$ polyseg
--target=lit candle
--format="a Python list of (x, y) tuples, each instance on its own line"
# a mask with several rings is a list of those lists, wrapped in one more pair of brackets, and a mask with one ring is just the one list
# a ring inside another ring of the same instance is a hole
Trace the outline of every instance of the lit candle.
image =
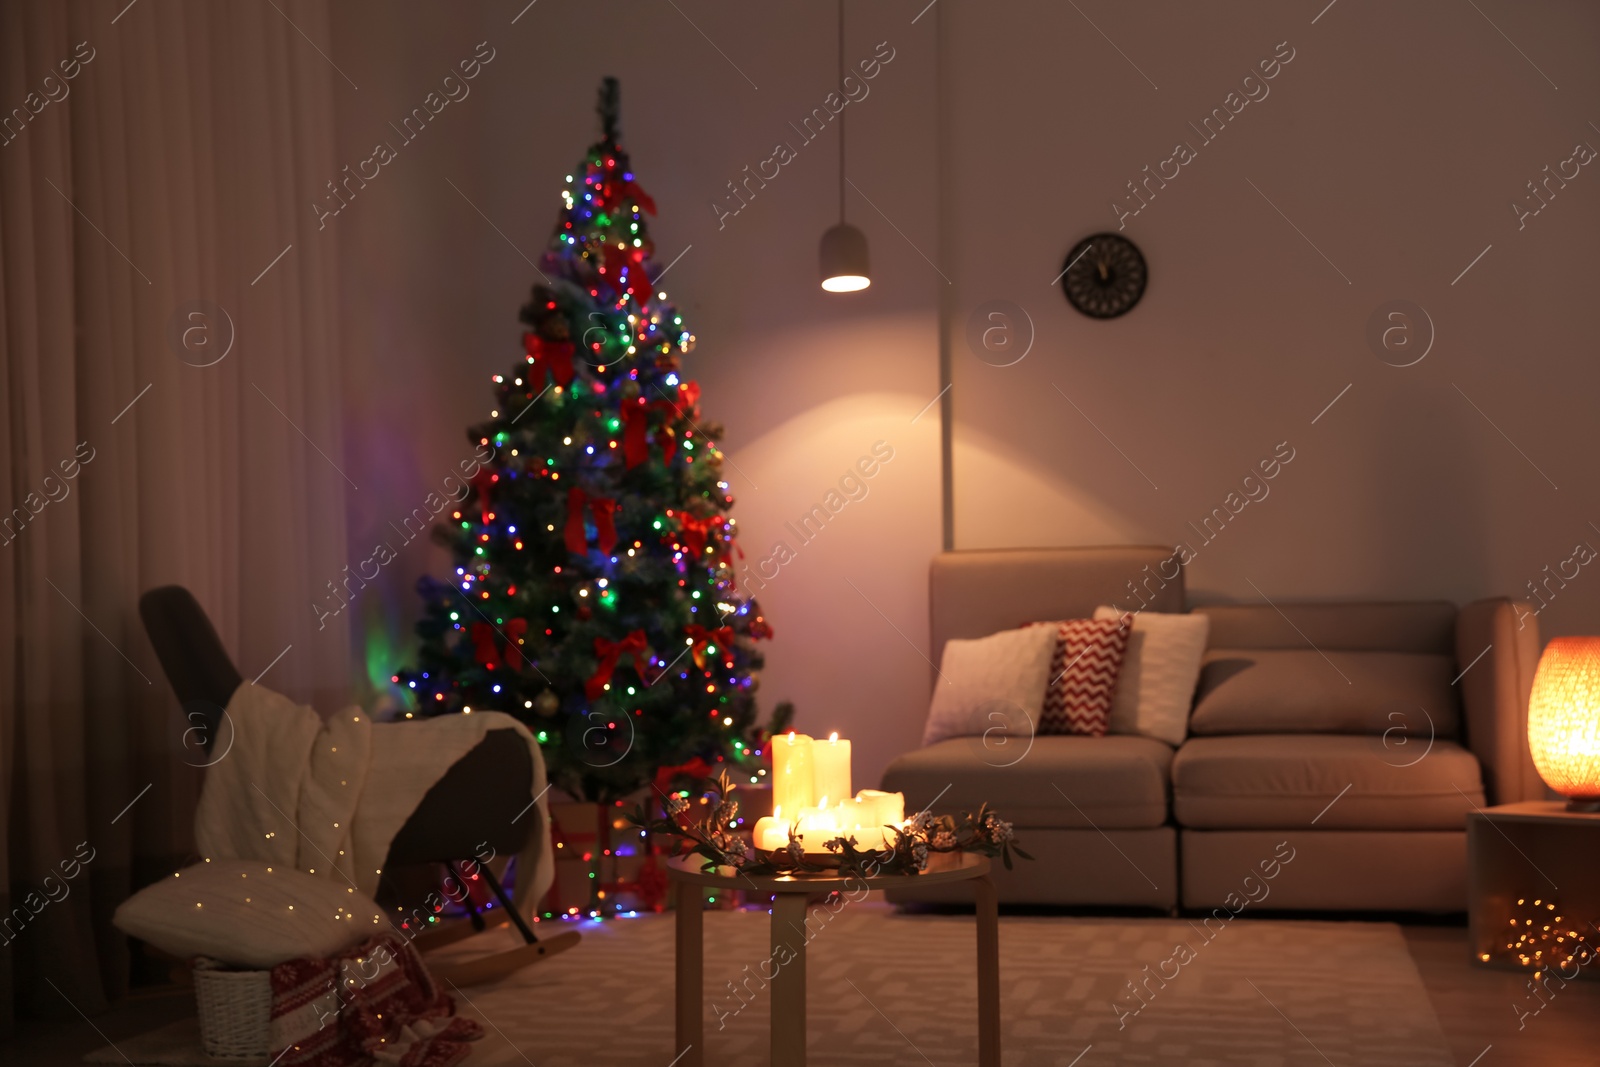
[(760, 818), (755, 825), (753, 836), (755, 848), (765, 851), (779, 851), (787, 847), (789, 823), (783, 819), (781, 807), (775, 807), (773, 816)]
[(846, 803), (853, 793), (851, 786), (851, 741), (841, 740), (836, 731), (825, 741), (814, 741), (812, 745), (813, 787), (815, 794), (833, 798)]
[(826, 807), (826, 797), (823, 797), (821, 807), (803, 810), (799, 816), (797, 833), (805, 852), (816, 854), (826, 852), (825, 843), (839, 836), (839, 826), (838, 821), (839, 809)]
[(865, 849), (882, 849), (882, 832), (876, 823), (876, 803), (858, 796), (845, 803), (844, 821), (847, 831), (855, 837), (858, 847)]
[(864, 790), (863, 793), (875, 797), (877, 802), (877, 815), (880, 826), (887, 824), (897, 826), (905, 821), (904, 794), (899, 792), (885, 792), (873, 790)]
[(769, 745), (773, 758), (773, 802), (776, 810), (798, 813), (814, 805), (813, 739), (806, 735), (800, 735), (791, 731), (782, 737), (773, 739)]
[(890, 793), (877, 790), (862, 790), (852, 803), (852, 818), (857, 826), (856, 834), (860, 847), (878, 849), (887, 848), (892, 842), (892, 832), (885, 826), (897, 826), (904, 821), (904, 797), (902, 793)]

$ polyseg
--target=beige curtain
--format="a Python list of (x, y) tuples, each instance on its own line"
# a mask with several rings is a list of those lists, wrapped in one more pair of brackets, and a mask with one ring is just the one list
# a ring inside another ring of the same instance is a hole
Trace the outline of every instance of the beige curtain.
[(186, 584), (206, 607), (242, 672), (302, 700), (329, 706), (349, 688), (349, 637), (343, 628), (318, 629), (310, 603), (343, 574), (346, 494), (358, 491), (342, 474), (334, 228), (319, 232), (311, 205), (338, 171), (333, 138), (335, 93), (355, 91), (331, 64), (325, 0), (214, 3), (153, 0), (69, 3), (0, 1), (0, 433), (0, 881), (0, 1010), (75, 1017), (74, 1007), (92, 1014), (125, 987), (129, 961), (108, 916), (132, 888), (170, 871), (188, 856), (200, 773), (179, 743), (185, 725), (136, 615), (140, 592), (165, 583)]

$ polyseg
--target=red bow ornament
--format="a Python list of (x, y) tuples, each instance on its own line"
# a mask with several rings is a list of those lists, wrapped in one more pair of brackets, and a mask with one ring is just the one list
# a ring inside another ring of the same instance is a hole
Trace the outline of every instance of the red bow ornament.
[[(626, 469), (632, 469), (648, 459), (648, 440), (649, 416), (651, 412), (664, 414), (669, 420), (679, 412), (678, 405), (670, 401), (648, 402), (642, 397), (623, 402), (620, 412), (624, 430), (623, 449)], [(676, 442), (668, 425), (659, 426), (654, 438), (663, 451), (664, 462), (670, 462), (675, 452)]]
[(679, 399), (674, 403), (680, 416), (692, 419), (699, 416), (698, 403), (701, 391), (697, 382), (693, 381), (680, 382), (679, 389)]
[[(526, 619), (515, 618), (508, 621), (497, 631), (494, 626), (486, 622), (477, 622), (473, 624), (471, 635), (475, 648), (475, 659), (481, 665), (489, 669), (494, 669), (497, 661), (502, 661), (512, 670), (520, 670), (527, 661), (520, 647), (527, 628)], [(504, 638), (503, 657), (499, 656), (500, 649), (495, 639), (497, 635)]]
[(715, 550), (713, 554), (714, 558), (721, 558), (721, 543), (711, 537), (712, 533), (721, 530), (726, 520), (721, 516), (698, 518), (680, 513), (678, 517), (680, 524), (680, 534), (687, 557), (701, 563), (709, 540)]
[(633, 248), (628, 254), (628, 262), (624, 269), (632, 274), (629, 284), (630, 290), (642, 288), (647, 291), (653, 289), (653, 284), (649, 274), (646, 262), (646, 248)]
[(485, 622), (477, 622), (472, 625), (471, 635), (475, 648), (475, 659), (479, 665), (492, 669), (497, 658), (498, 651), (493, 626)]
[(505, 652), (506, 663), (512, 670), (521, 670), (528, 661), (522, 651), (523, 640), (527, 629), (526, 619), (514, 618), (507, 621), (503, 626), (501, 632), (506, 639)]
[(548, 341), (531, 332), (525, 332), (523, 337), (526, 355), (533, 368), (530, 375), (532, 384), (543, 388), (547, 373), (560, 386), (568, 386), (574, 377), (573, 353), (574, 347), (571, 341)]
[(711, 766), (701, 757), (696, 756), (684, 764), (662, 767), (657, 770), (654, 780), (655, 793), (663, 797), (671, 791), (675, 780), (681, 777), (688, 777), (698, 784), (702, 780), (711, 777)]
[(641, 681), (645, 681), (646, 673), (645, 654), (648, 650), (647, 638), (643, 630), (634, 630), (621, 641), (614, 642), (602, 637), (596, 637), (594, 641), (595, 653), (599, 660), (596, 670), (585, 682), (585, 693), (590, 700), (598, 698), (605, 690), (619, 661), (625, 656), (631, 656), (635, 672)]
[(656, 440), (663, 453), (663, 464), (670, 464), (676, 450), (677, 442), (671, 427), (666, 424), (657, 429)]
[(652, 406), (641, 397), (623, 402), (620, 408), (621, 420), (623, 424), (623, 454), (626, 468), (631, 469), (645, 462), (648, 457), (647, 433), (648, 429), (648, 414)]
[(630, 197), (648, 214), (654, 216), (657, 212), (656, 205), (652, 197), (648, 194), (634, 180), (628, 179), (622, 183), (622, 192)]
[(568, 492), (568, 512), (564, 532), (565, 544), (573, 554), (583, 555), (587, 553), (588, 545), (585, 527), (585, 510), (586, 506), (592, 516), (596, 531), (596, 544), (602, 554), (609, 555), (618, 541), (613, 518), (618, 506), (615, 499), (591, 495), (575, 485)]
[(491, 521), (492, 509), (491, 489), (494, 483), (498, 481), (498, 475), (487, 468), (480, 468), (469, 482), (471, 486), (476, 492), (483, 522), (487, 524)]
[(714, 643), (724, 654), (724, 665), (730, 669), (733, 667), (732, 651), (735, 638), (734, 630), (726, 625), (712, 630), (694, 623), (686, 627), (686, 632), (692, 642), (692, 657), (698, 669), (705, 669), (704, 652), (708, 644)]

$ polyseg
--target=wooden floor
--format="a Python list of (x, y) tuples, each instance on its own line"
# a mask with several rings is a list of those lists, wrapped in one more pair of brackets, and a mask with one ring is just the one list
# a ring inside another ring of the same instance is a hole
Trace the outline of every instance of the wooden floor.
[[(1526, 988), (1527, 975), (1482, 969), (1468, 964), (1464, 926), (1403, 926), (1407, 942), (1458, 1067), (1595, 1067), (1600, 1061), (1600, 975), (1554, 988), (1541, 1009)], [(26, 1067), (65, 1067), (79, 1063), (83, 1054), (108, 1042), (146, 1031), (193, 1012), (192, 995), (187, 989), (146, 992), (91, 1022), (79, 1016), (58, 1022), (26, 1026), (19, 1040), (0, 1048), (0, 1062)]]
[(1594, 1067), (1600, 1063), (1600, 975), (1587, 976), (1563, 986), (1552, 980), (1542, 1006), (1528, 989), (1529, 975), (1491, 970), (1467, 964), (1466, 929), (1456, 926), (1405, 926), (1403, 932), (1458, 1067)]

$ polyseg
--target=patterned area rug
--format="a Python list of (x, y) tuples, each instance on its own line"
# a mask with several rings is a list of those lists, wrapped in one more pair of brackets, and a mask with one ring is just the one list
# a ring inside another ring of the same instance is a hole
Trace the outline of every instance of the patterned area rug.
[[(1452, 1067), (1452, 1058), (1398, 927), (1389, 924), (1236, 920), (1207, 934), (1198, 921), (1021, 917), (1001, 919), (1003, 1045), (1006, 1067), (1098, 1067), (1102, 1065)], [(818, 1065), (971, 1064), (976, 1061), (975, 930), (970, 916), (904, 916), (881, 904), (847, 905), (807, 947), (809, 1054)], [(673, 924), (670, 915), (586, 926), (582, 945), (496, 986), (464, 991), (488, 1033), (470, 1062), (568, 1067), (665, 1067), (682, 1050), (673, 1048)], [(718, 912), (706, 914), (706, 1063), (765, 1064), (770, 1000), (765, 990), (739, 1000), (727, 985), (742, 983), (770, 953), (766, 913)]]
[[(1096, 1067), (1181, 1064), (1191, 1067), (1452, 1067), (1444, 1038), (1398, 928), (1390, 924), (1237, 920), (1208, 931), (1196, 920), (1005, 917), (1000, 930), (1004, 1062), (1009, 1067)], [(808, 948), (809, 1057), (823, 1067), (926, 1064), (953, 1067), (976, 1062), (975, 933), (971, 916), (903, 916), (883, 904), (850, 904), (816, 933)], [(682, 1050), (673, 1047), (673, 920), (670, 915), (583, 925), (583, 943), (502, 983), (463, 990), (460, 1008), (483, 1022), (487, 1036), (475, 1045), (470, 1064), (552, 1067), (667, 1067)], [(706, 1063), (766, 1064), (770, 998), (754, 974), (770, 954), (766, 913), (713, 911), (706, 915)], [(192, 1023), (120, 1045), (137, 1063), (205, 1062), (172, 1058), (174, 1040), (194, 1041)], [(107, 1048), (93, 1058), (120, 1063), (123, 1057)], [(743, 1001), (729, 987), (750, 979)]]

